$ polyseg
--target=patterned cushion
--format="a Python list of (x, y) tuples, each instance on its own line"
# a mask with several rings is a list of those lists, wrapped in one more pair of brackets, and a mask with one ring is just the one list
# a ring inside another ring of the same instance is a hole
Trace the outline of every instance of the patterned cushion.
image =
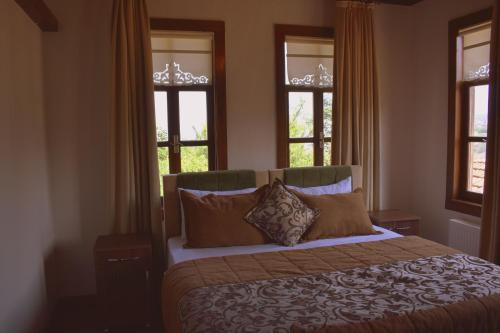
[(244, 219), (249, 223), (254, 225), (266, 233), (271, 239), (280, 244), (288, 246), (293, 246), (297, 244), (303, 235), (319, 216), (319, 210), (311, 209), (294, 194), (286, 189), (285, 185), (280, 181), (276, 179), (268, 195), (246, 214)]

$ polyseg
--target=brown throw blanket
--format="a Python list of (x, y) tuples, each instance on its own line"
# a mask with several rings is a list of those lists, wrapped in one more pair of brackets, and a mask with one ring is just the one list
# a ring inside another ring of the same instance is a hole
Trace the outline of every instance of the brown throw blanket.
[(163, 292), (165, 329), (167, 333), (180, 332), (401, 332), (418, 333), (441, 332), (500, 332), (500, 267), (433, 242), (416, 237), (405, 237), (382, 241), (298, 250), (202, 259), (176, 264), (166, 274)]

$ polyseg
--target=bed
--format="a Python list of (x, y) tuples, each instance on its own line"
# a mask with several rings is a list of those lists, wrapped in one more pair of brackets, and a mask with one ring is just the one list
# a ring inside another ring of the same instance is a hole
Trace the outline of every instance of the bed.
[(361, 184), (361, 168), (355, 166), (339, 168), (310, 168), (298, 170), (244, 171), (227, 171), (164, 177), (165, 215), (165, 249), (168, 256), (168, 269), (164, 277), (162, 295), (165, 332), (412, 332), (500, 332), (500, 267), (450, 248), (415, 236), (403, 237), (390, 231), (377, 228), (380, 234), (319, 240), (286, 247), (270, 244), (202, 249), (188, 249), (182, 247), (178, 187), (216, 191), (260, 186), (277, 177), (290, 184), (306, 187), (331, 183), (350, 174), (355, 188)]

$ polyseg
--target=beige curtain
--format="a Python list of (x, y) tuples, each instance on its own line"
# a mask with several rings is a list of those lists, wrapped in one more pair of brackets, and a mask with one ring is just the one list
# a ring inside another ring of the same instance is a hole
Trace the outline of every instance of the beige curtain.
[(490, 91), (489, 117), (487, 151), (486, 172), (482, 222), (481, 229), (481, 240), (480, 253), (481, 257), (497, 264), (500, 264), (500, 87), (500, 63), (498, 59), (500, 43), (499, 11), (499, 1), (497, 0), (494, 13), (494, 17), (492, 38), (490, 76), (491, 80)]
[(152, 70), (152, 62), (149, 21), (145, 0), (114, 0), (112, 26), (112, 83), (112, 116), (111, 121), (112, 133), (111, 137), (112, 143), (113, 204), (114, 232), (119, 233), (137, 233), (150, 234), (154, 236), (156, 250), (160, 249), (161, 232), (159, 178), (157, 159)]
[(365, 199), (368, 209), (379, 209), (379, 112), (374, 39), (373, 14), (373, 5), (348, 3), (337, 8), (340, 15), (337, 15), (338, 54), (337, 71), (337, 108), (333, 115), (334, 145), (332, 160), (337, 164), (348, 164), (361, 165), (363, 169), (363, 187), (365, 194)]

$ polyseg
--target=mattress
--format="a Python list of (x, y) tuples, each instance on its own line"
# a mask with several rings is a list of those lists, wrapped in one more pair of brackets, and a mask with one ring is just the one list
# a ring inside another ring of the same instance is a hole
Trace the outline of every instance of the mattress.
[(369, 242), (384, 240), (400, 237), (403, 237), (396, 233), (380, 227), (374, 226), (376, 230), (381, 232), (381, 234), (373, 235), (344, 237), (318, 240), (299, 244), (293, 247), (282, 246), (275, 244), (269, 244), (250, 246), (220, 247), (218, 248), (204, 248), (200, 249), (184, 248), (184, 240), (180, 237), (176, 237), (168, 239), (168, 267), (186, 261), (212, 257), (220, 257), (245, 254), (253, 254), (267, 252), (310, 249), (313, 248), (345, 244)]

